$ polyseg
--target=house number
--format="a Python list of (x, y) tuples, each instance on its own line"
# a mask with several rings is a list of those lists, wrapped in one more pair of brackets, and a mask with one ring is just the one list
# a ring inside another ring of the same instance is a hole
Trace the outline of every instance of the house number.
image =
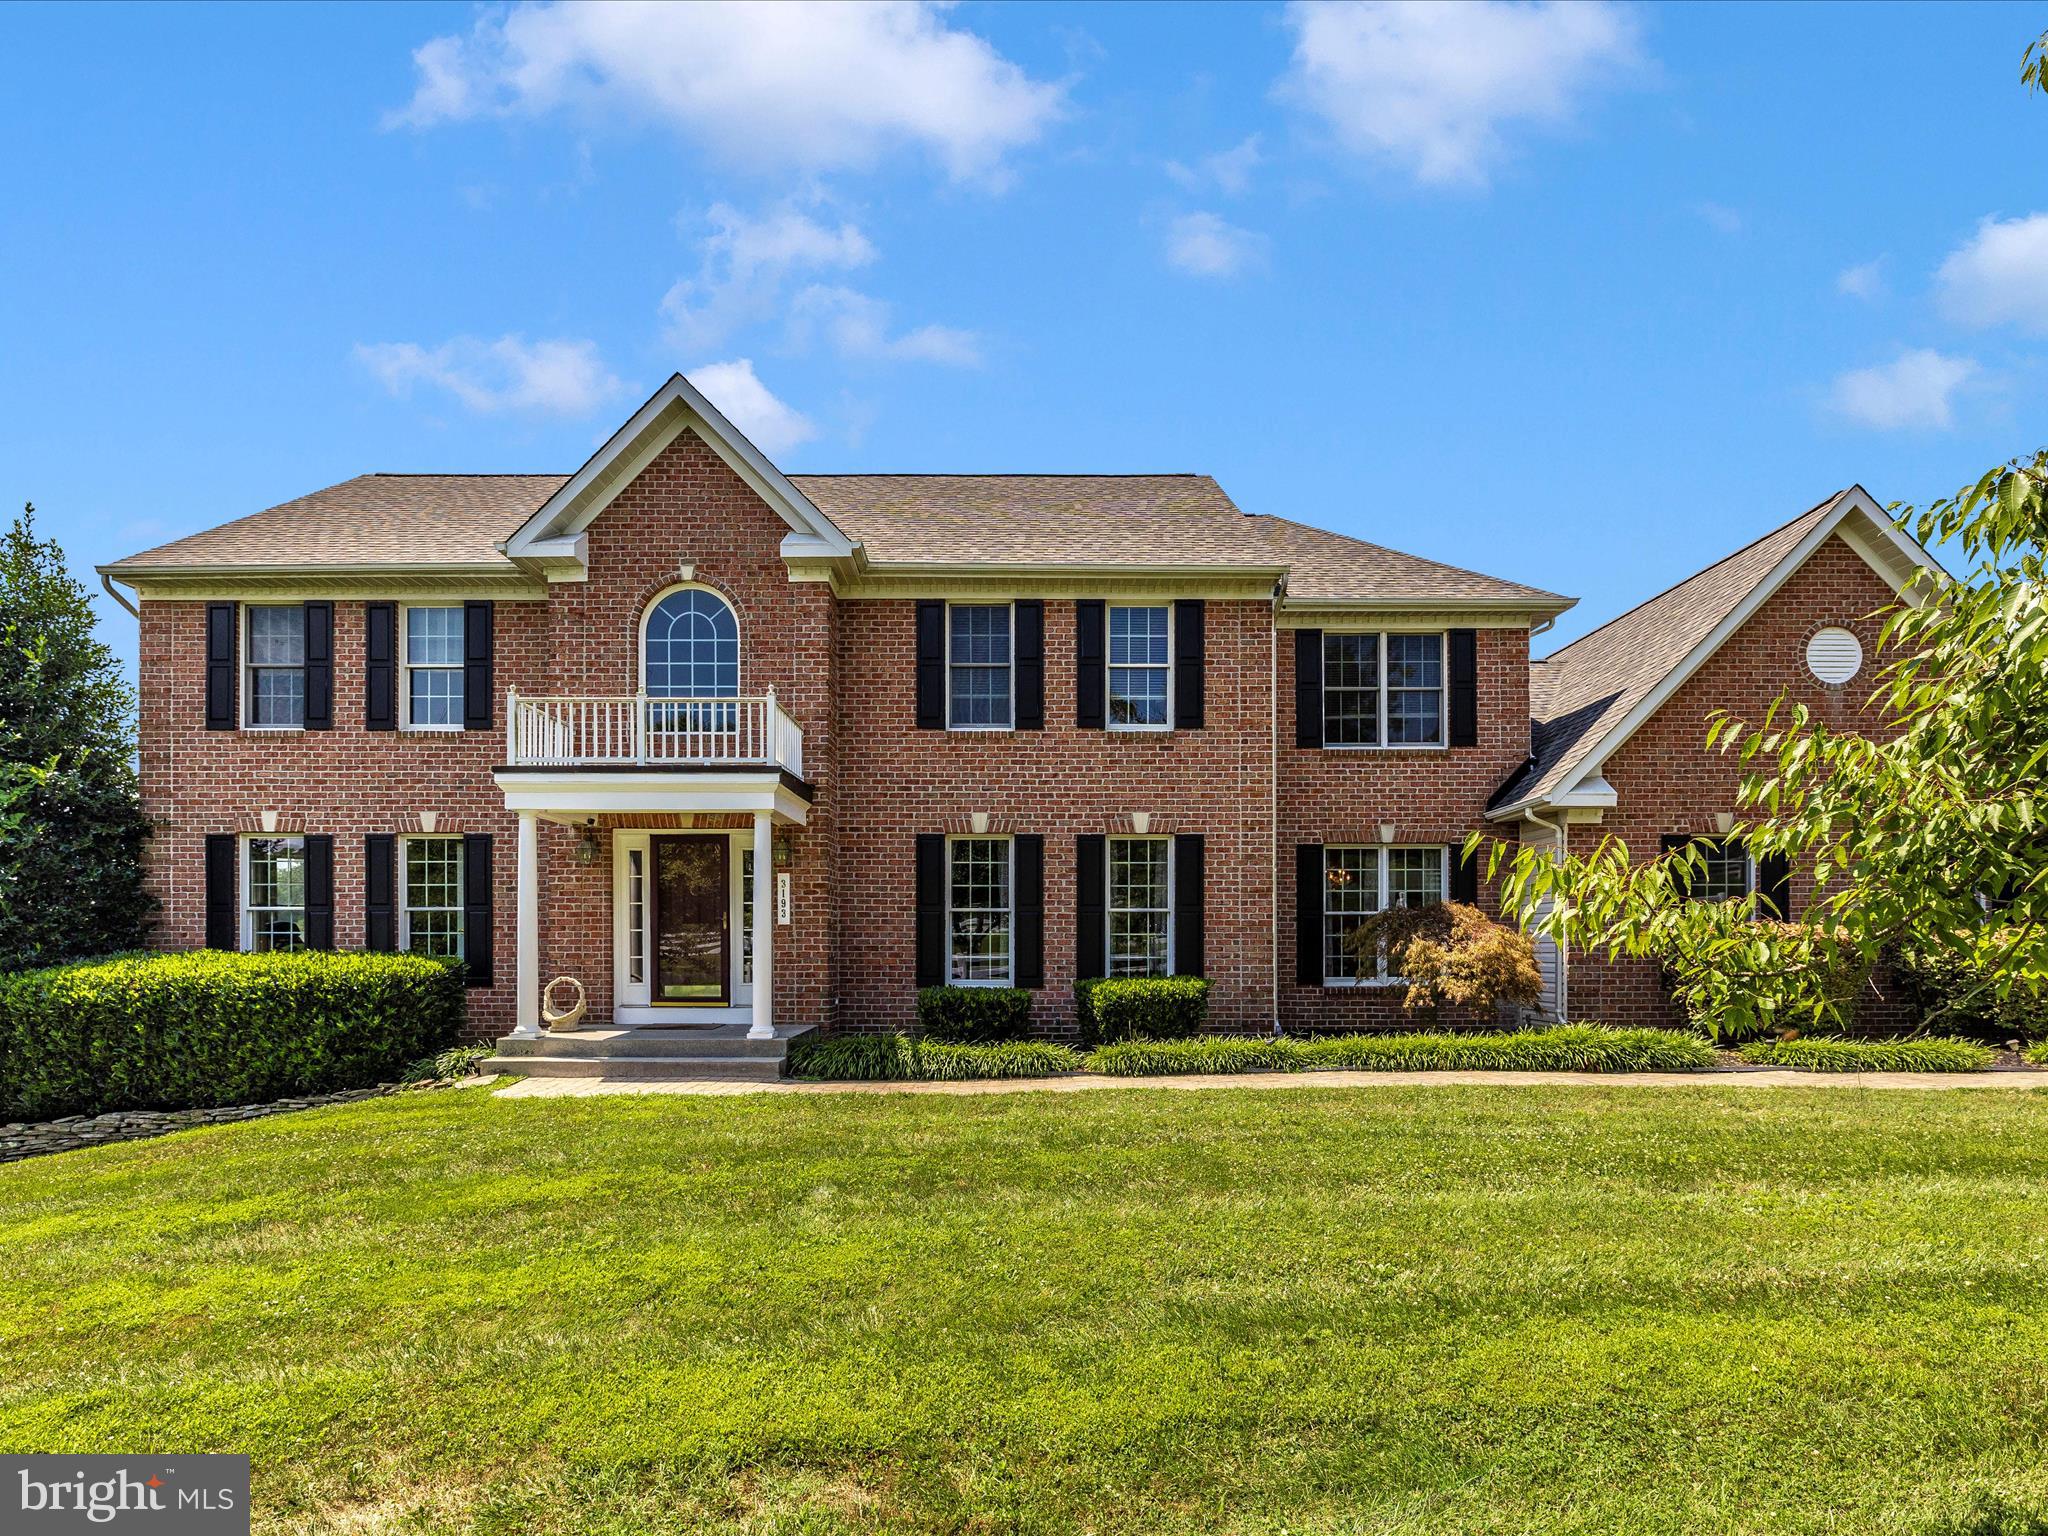
[(776, 922), (778, 926), (790, 926), (792, 919), (792, 875), (788, 872), (776, 872)]

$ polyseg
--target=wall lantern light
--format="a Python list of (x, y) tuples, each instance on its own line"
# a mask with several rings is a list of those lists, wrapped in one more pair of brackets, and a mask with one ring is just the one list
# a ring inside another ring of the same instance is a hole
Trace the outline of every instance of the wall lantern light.
[(581, 829), (578, 841), (573, 851), (573, 856), (577, 864), (586, 867), (594, 865), (599, 859), (600, 849), (597, 831), (594, 823), (586, 823)]

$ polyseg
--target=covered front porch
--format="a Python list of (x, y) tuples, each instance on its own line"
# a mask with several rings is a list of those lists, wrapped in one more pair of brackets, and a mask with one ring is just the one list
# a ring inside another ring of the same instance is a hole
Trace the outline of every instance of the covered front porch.
[(611, 974), (600, 989), (590, 975), (575, 978), (601, 1000), (584, 1023), (591, 1031), (692, 1031), (763, 1042), (778, 1039), (775, 1003), (776, 927), (791, 924), (789, 876), (778, 868), (777, 837), (807, 824), (813, 790), (802, 778), (801, 733), (770, 694), (756, 698), (665, 699), (651, 698), (509, 698), (508, 755), (494, 777), (517, 821), (515, 1015), (509, 1041), (535, 1041), (547, 1034), (541, 949), (558, 918), (592, 929), (588, 883), (573, 919), (545, 910), (540, 823), (548, 820), (576, 832), (576, 864), (603, 868), (609, 901)]

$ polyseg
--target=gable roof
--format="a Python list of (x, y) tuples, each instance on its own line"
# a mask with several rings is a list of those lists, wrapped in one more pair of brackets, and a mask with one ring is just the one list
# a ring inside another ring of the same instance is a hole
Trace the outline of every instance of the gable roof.
[[(1499, 817), (1547, 804), (1568, 803), (1604, 762), (1829, 536), (1842, 531), (1898, 591), (1917, 567), (1940, 569), (1924, 549), (1901, 531), (1860, 486), (1845, 489), (1744, 547), (1530, 666), (1531, 760), (1495, 796), (1490, 814)], [(1584, 804), (1612, 804), (1611, 792), (1589, 787), (1582, 792)]]

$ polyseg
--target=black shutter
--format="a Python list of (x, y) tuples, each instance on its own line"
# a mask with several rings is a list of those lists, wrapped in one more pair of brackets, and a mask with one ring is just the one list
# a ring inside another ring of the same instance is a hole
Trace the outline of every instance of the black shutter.
[(1042, 836), (1018, 834), (1013, 839), (1014, 891), (1014, 985), (1025, 988), (1040, 988), (1043, 984), (1043, 884), (1044, 840)]
[(1298, 985), (1319, 986), (1323, 985), (1324, 847), (1319, 844), (1298, 844), (1296, 850), (1296, 980)]
[(333, 604), (329, 601), (309, 601), (302, 604), (304, 643), (303, 688), (303, 728), (310, 730), (330, 730), (333, 723)]
[(493, 836), (489, 834), (466, 834), (463, 839), (464, 877), (464, 916), (463, 939), (467, 987), (487, 988), (494, 985), (494, 913)]
[(1757, 860), (1758, 895), (1770, 914), (1788, 921), (1792, 915), (1792, 907), (1789, 859), (1784, 854), (1769, 854)]
[(1205, 974), (1205, 838), (1199, 834), (1181, 834), (1173, 838), (1174, 877), (1173, 908), (1175, 962), (1175, 974), (1200, 976)]
[(366, 603), (365, 612), (365, 728), (374, 731), (391, 731), (397, 729), (397, 612), (395, 603)]
[(916, 646), (915, 673), (916, 724), (919, 729), (944, 729), (946, 724), (945, 604), (942, 600), (918, 600), (916, 607), (915, 642)]
[(1476, 852), (1470, 857), (1464, 856), (1462, 844), (1447, 844), (1447, 855), (1450, 874), (1448, 896), (1449, 901), (1470, 905), (1478, 905), (1479, 879), (1478, 856)]
[(1044, 604), (1042, 600), (1019, 600), (1014, 605), (1015, 707), (1015, 728), (1022, 730), (1042, 730), (1044, 726)]
[(943, 984), (946, 974), (945, 916), (946, 840), (944, 834), (918, 834), (915, 845), (916, 924), (915, 947), (915, 982), (919, 988)]
[(494, 604), (489, 601), (464, 602), (464, 729), (490, 731), (494, 721)]
[(305, 901), (305, 940), (307, 948), (314, 950), (332, 950), (334, 946), (333, 905), (333, 838), (328, 835), (308, 835), (303, 838)]
[(1477, 746), (1477, 705), (1478, 695), (1476, 629), (1454, 629), (1447, 633), (1447, 660), (1449, 719), (1448, 744), (1452, 747)]
[(1323, 746), (1323, 632), (1318, 629), (1299, 629), (1295, 632), (1295, 743), (1297, 747), (1319, 748)]
[(1076, 980), (1085, 980), (1105, 976), (1107, 955), (1106, 916), (1106, 838), (1101, 835), (1077, 837)]
[(1106, 725), (1106, 606), (1102, 600), (1081, 600), (1076, 603), (1076, 724), (1081, 729), (1104, 729)]
[(1191, 730), (1203, 728), (1205, 723), (1205, 600), (1192, 599), (1173, 602), (1175, 695), (1174, 704), (1174, 725), (1176, 729)]
[[(1660, 837), (1661, 855), (1668, 855), (1686, 849), (1695, 839), (1686, 834), (1665, 834)], [(1684, 867), (1676, 867), (1674, 885), (1678, 894), (1682, 896), (1689, 890), (1691, 871)]]
[(238, 950), (240, 937), (238, 837), (233, 833), (207, 835), (205, 841), (205, 944), (208, 949), (231, 951)]
[(236, 726), (236, 691), (237, 669), (236, 646), (236, 606), (232, 603), (208, 603), (206, 610), (206, 728), (210, 730), (233, 730)]
[(374, 952), (393, 952), (397, 947), (395, 899), (396, 838), (389, 834), (373, 834), (365, 836), (365, 949)]

